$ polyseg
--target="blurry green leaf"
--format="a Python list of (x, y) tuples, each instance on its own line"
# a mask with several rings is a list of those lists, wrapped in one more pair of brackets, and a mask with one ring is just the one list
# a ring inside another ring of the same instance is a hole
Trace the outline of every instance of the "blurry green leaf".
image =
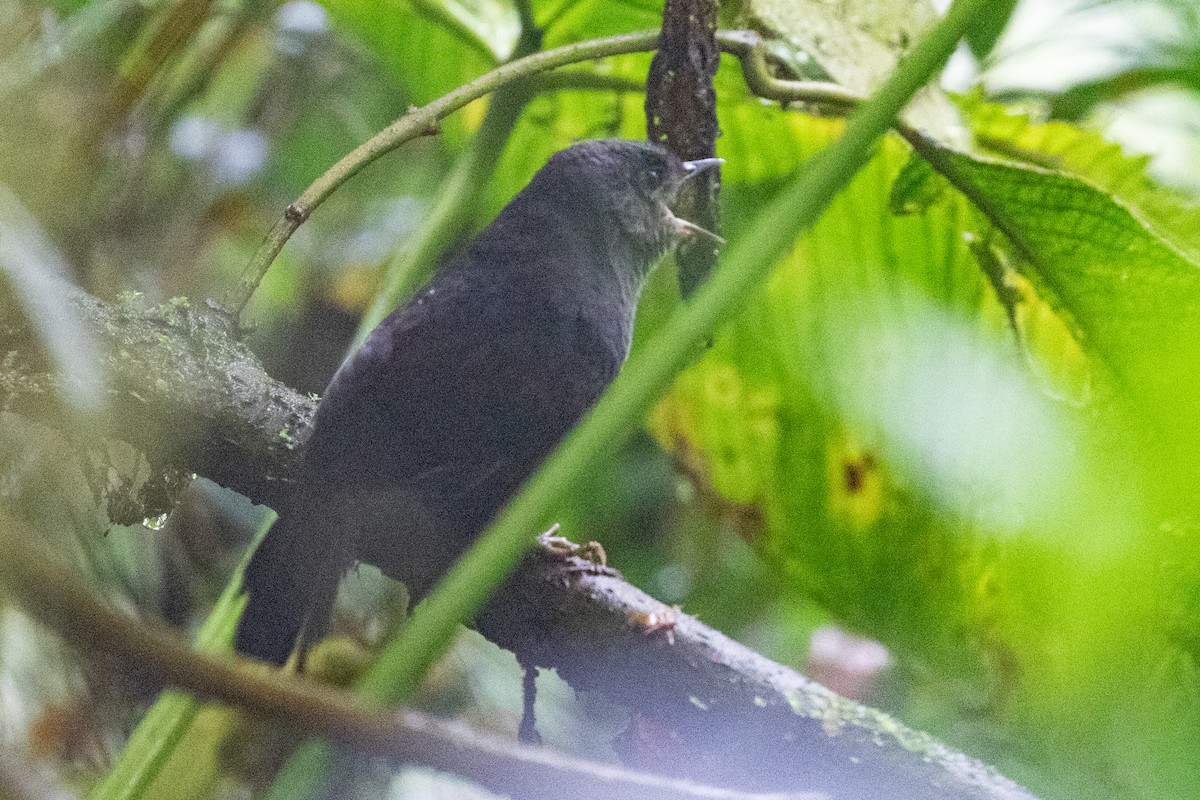
[(6, 187), (0, 185), (0, 278), (5, 278), (25, 316), (37, 330), (42, 344), (47, 348), (61, 377), (62, 399), (77, 413), (88, 414), (102, 411), (105, 402), (104, 377), (96, 348), (82, 326), (73, 316), (63, 294), (68, 287), (68, 267), (62, 256), (45, 235), (39, 223), (26, 209), (19, 198)]
[(948, 184), (925, 160), (914, 154), (903, 167), (892, 185), (889, 202), (890, 211), (897, 216), (921, 212), (934, 202), (947, 188)]
[(1040, 294), (1069, 324), (1086, 351), (1104, 364), (1116, 384), (1173, 443), (1179, 454), (1194, 452), (1200, 444), (1196, 424), (1200, 419), (1200, 401), (1195, 392), (1200, 364), (1200, 267), (1122, 201), (1078, 178), (1030, 166), (999, 162), (943, 149), (940, 154), (952, 182), (983, 204), (984, 213), (1012, 242), (1019, 268), (1030, 278)]
[(461, 3), (456, 0), (391, 0), (374, 4), (365, 0), (324, 0), (323, 4), (330, 12), (336, 27), (360, 39), (380, 62), (387, 66), (410, 95), (412, 104), (425, 104), (490, 69), (510, 54), (516, 42), (518, 27), (515, 13), (510, 6), (497, 0), (477, 0)]
[[(891, 139), (695, 366), (682, 375), (651, 421), (655, 435), (721, 497), (758, 510), (763, 523), (751, 542), (795, 590), (822, 603), (835, 617), (895, 648), (909, 693), (901, 715), (1003, 765), (1049, 797), (1183, 798), (1200, 768), (1200, 703), (1191, 689), (1200, 673), (1183, 644), (1199, 630), (1200, 568), (1169, 554), (1198, 545), (1194, 526), (1161, 528), (1170, 518), (1137, 466), (1162, 452), (1153, 440), (1137, 436), (1111, 400), (1121, 391), (1177, 429), (1200, 427), (1196, 396), (1200, 271), (1119, 201), (1077, 178), (953, 153), (954, 185), (969, 177), (992, 213), (1002, 213), (1039, 256), (1032, 264), (1001, 248), (992, 267), (1024, 269), (1033, 285), (1011, 272), (1023, 350), (967, 242), (986, 242), (988, 222), (959, 192), (941, 191), (908, 216), (895, 217), (888, 207), (890, 191), (908, 162), (908, 148)], [(791, 115), (771, 135), (790, 135), (802, 158), (836, 136), (840, 124)], [(731, 238), (772, 190), (770, 185), (731, 185), (724, 196)], [(1102, 392), (1064, 392), (1091, 358), (1119, 379)]]
[(989, 55), (1004, 29), (1018, 0), (1001, 0), (994, 3), (988, 14), (973, 20), (966, 33), (965, 39), (976, 59), (983, 60)]
[[(110, 771), (89, 795), (90, 800), (134, 800), (163, 797), (166, 787), (171, 787), (176, 797), (199, 796), (191, 793), (209, 787), (216, 779), (216, 751), (229, 727), (229, 716), (225, 713), (210, 714), (205, 725), (193, 727), (203, 710), (202, 704), (193, 696), (176, 690), (162, 693), (134, 730)], [(196, 646), (200, 652), (221, 653), (230, 651), (237, 622), (245, 604), (241, 576), (251, 555), (274, 521), (276, 515), (268, 514), (214, 608), (197, 633)]]
[(60, 5), (59, 13), (70, 13), (69, 17), (46, 31), (43, 38), (27, 41), (0, 60), (0, 99), (7, 99), (12, 92), (27, 87), (53, 67), (89, 48), (94, 51), (99, 43), (114, 30), (123, 19), (132, 15), (138, 4), (132, 0), (65, 0)]
[[(539, 9), (537, 16), (538, 23), (546, 27), (546, 48), (555, 47), (592, 38), (596, 38), (641, 30), (657, 29), (661, 24), (662, 0), (563, 0), (553, 5), (562, 10), (552, 10), (549, 19), (543, 19)], [(643, 69), (641, 77), (646, 77)]]

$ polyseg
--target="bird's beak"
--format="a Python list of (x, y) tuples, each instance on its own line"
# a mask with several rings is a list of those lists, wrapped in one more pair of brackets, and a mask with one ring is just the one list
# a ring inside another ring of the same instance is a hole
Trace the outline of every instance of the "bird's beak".
[(724, 159), (720, 158), (705, 158), (682, 162), (682, 166), (685, 174), (684, 180), (692, 178), (724, 163)]
[[(718, 235), (690, 221), (672, 215), (675, 223), (677, 237), (703, 236), (721, 245), (725, 244), (725, 240)], [(704, 158), (682, 162), (684, 173), (683, 181), (686, 181), (698, 175), (724, 163), (724, 158)]]

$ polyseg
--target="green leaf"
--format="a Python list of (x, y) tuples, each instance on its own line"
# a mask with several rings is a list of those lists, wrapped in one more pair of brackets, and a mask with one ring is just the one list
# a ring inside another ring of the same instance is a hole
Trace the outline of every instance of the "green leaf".
[[(1136, 422), (1145, 413), (1179, 444), (1195, 441), (1200, 283), (1198, 268), (1120, 200), (1077, 177), (945, 151), (937, 168), (958, 189), (970, 183), (978, 208), (956, 191), (943, 191), (903, 217), (890, 213), (889, 192), (909, 162), (908, 148), (890, 139), (696, 365), (684, 373), (652, 419), (655, 434), (722, 498), (753, 508), (764, 522), (752, 543), (796, 592), (819, 601), (841, 621), (892, 646), (907, 697), (900, 715), (1000, 764), (1049, 797), (1187, 797), (1200, 765), (1200, 705), (1192, 689), (1200, 671), (1181, 643), (1197, 640), (1200, 570), (1175, 552), (1194, 552), (1199, 539), (1192, 524), (1181, 524), (1144, 465), (1165, 452)], [(726, 196), (731, 238), (774, 191), (770, 185), (732, 187)], [(811, 153), (837, 134), (839, 124), (795, 116), (786, 123), (797, 148)], [(1017, 293), (1018, 342), (983, 265)], [(1024, 247), (1006, 247), (990, 227), (999, 217)], [(1178, 488), (1192, 487), (1198, 472), (1176, 457)], [(1080, 368), (1104, 390), (1064, 392), (1062, 384), (1078, 385)]]
[(922, 212), (937, 200), (947, 188), (948, 184), (932, 167), (927, 161), (914, 154), (903, 167), (892, 185), (889, 202), (890, 212), (897, 216)]
[(1200, 210), (1193, 201), (1154, 181), (1147, 173), (1149, 156), (1128, 156), (1118, 144), (1106, 140), (1098, 133), (1063, 122), (1035, 123), (1025, 114), (1004, 106), (985, 102), (976, 93), (959, 99), (960, 106), (966, 115), (976, 142), (983, 152), (1011, 162), (1026, 163), (1075, 176), (1114, 196), (1152, 224), (1156, 231), (1195, 260), (1200, 252)]
[(360, 0), (326, 0), (323, 4), (329, 11), (337, 27), (359, 38), (380, 62), (386, 65), (409, 93), (411, 102), (418, 105), (429, 102), (495, 66), (511, 52), (516, 42), (518, 27), (515, 13), (509, 5), (493, 0), (475, 0), (466, 4), (453, 0), (389, 0), (380, 4)]
[(1028, 276), (1040, 294), (1069, 325), (1086, 352), (1103, 365), (1117, 387), (1173, 444), (1174, 454), (1195, 465), (1193, 453), (1200, 444), (1196, 424), (1200, 419), (1200, 403), (1194, 391), (1200, 359), (1200, 267), (1136, 210), (1108, 192), (1078, 178), (1037, 167), (997, 161), (948, 150), (938, 150), (936, 167), (974, 200), (987, 218), (1009, 239), (1020, 269)]
[(975, 59), (982, 60), (986, 59), (1004, 30), (1016, 4), (1016, 0), (1001, 0), (1001, 2), (996, 2), (987, 14), (981, 15), (973, 21), (967, 31), (965, 38)]

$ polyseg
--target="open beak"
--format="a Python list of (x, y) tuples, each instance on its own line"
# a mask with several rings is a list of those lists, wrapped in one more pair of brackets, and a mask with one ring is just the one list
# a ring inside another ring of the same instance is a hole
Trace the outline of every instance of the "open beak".
[[(710, 239), (718, 244), (725, 244), (725, 240), (718, 235), (685, 219), (674, 217), (676, 228), (676, 235), (680, 237), (699, 235)], [(705, 158), (682, 162), (682, 166), (684, 170), (684, 182), (698, 175), (724, 163), (724, 158)]]
[(724, 163), (724, 159), (720, 158), (705, 158), (682, 162), (685, 174), (684, 180), (692, 178)]

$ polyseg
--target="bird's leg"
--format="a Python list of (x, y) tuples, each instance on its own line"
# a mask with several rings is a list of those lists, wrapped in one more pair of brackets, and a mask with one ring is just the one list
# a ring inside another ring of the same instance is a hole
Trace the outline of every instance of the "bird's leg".
[(523, 673), (522, 689), (523, 697), (523, 712), (518, 733), (519, 742), (530, 745), (542, 745), (542, 738), (536, 727), (535, 707), (536, 695), (536, 679), (538, 672), (538, 668), (535, 664), (520, 662)]

